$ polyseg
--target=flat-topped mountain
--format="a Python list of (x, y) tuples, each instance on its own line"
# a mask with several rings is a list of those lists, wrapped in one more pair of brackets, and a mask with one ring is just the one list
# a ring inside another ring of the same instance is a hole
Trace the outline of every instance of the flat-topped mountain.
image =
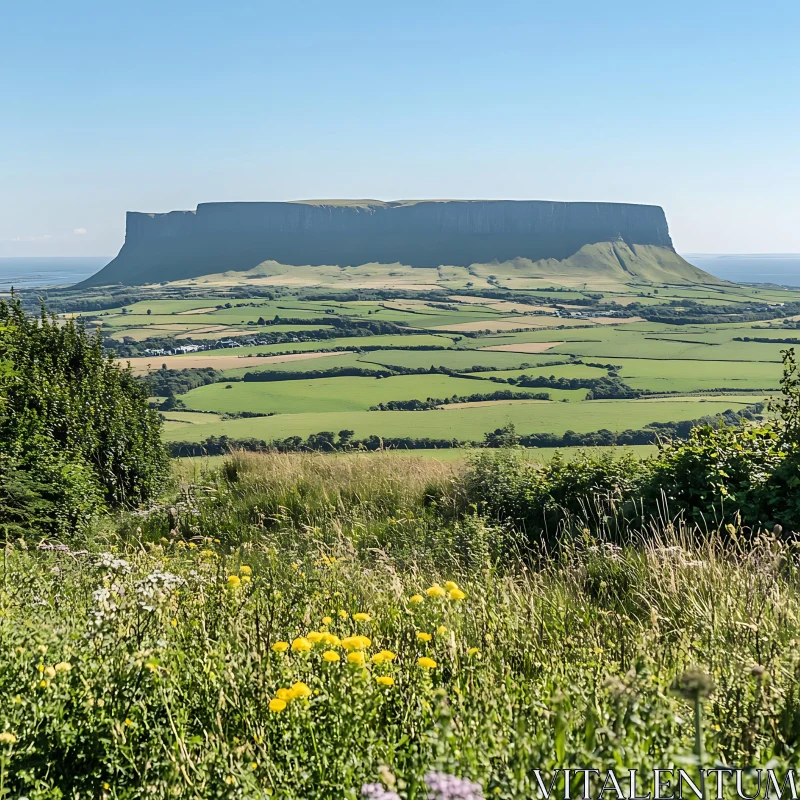
[[(528, 260), (535, 275), (536, 262), (563, 262), (577, 256), (583, 270), (596, 260), (598, 270), (621, 272), (628, 280), (711, 282), (715, 279), (684, 261), (673, 249), (664, 210), (659, 206), (613, 203), (483, 200), (432, 200), (385, 202), (370, 200), (323, 200), (294, 202), (212, 203), (198, 205), (196, 210), (153, 214), (128, 212), (125, 243), (117, 257), (82, 285), (137, 284), (184, 279), (215, 273), (249, 270), (266, 261), (295, 266), (355, 266), (378, 263), (430, 268)], [(607, 242), (606, 248), (588, 247)]]

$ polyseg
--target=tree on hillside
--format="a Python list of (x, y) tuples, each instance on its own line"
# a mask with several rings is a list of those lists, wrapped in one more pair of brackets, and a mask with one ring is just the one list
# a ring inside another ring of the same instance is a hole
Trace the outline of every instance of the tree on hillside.
[[(0, 302), (0, 486), (12, 479), (14, 486), (26, 489), (13, 492), (17, 504), (33, 493), (50, 502), (50, 517), (54, 528), (64, 531), (79, 527), (104, 506), (136, 505), (156, 495), (167, 472), (167, 459), (160, 437), (160, 418), (147, 407), (146, 391), (129, 370), (121, 370), (110, 357), (104, 357), (100, 332), (90, 337), (82, 323), (70, 321), (61, 324), (43, 310), (39, 318), (26, 316), (18, 299)], [(44, 509), (38, 502), (35, 515), (40, 518)], [(0, 490), (0, 507), (5, 495)]]

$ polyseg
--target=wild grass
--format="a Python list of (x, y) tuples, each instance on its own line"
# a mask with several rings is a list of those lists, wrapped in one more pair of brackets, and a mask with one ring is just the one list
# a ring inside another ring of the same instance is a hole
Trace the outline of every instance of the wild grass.
[[(412, 459), (239, 453), (213, 465), (214, 473), (179, 475), (176, 502), (125, 518), (82, 549), (22, 539), (5, 546), (0, 591), (0, 773), (9, 797), (205, 797), (311, 799), (356, 798), (363, 783), (392, 779), (403, 800), (423, 799), (422, 776), (432, 768), (481, 782), (486, 797), (527, 798), (539, 795), (532, 771), (572, 767), (652, 770), (676, 765), (695, 770), (698, 734), (707, 762), (744, 766), (789, 766), (800, 755), (800, 577), (796, 544), (743, 529), (702, 532), (667, 519), (651, 521), (622, 548), (607, 539), (604, 528), (573, 519), (546, 558), (524, 558), (513, 529), (482, 518), (465, 498), (460, 466)], [(712, 690), (698, 698), (702, 723), (697, 727), (690, 695), (698, 674)]]

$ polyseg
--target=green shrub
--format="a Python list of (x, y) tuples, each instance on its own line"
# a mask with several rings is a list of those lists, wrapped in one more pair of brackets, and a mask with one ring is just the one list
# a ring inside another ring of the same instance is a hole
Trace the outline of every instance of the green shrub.
[(651, 462), (649, 478), (643, 489), (643, 501), (652, 514), (663, 512), (667, 515), (679, 512), (703, 526), (715, 527), (733, 520), (738, 513), (750, 524), (773, 524), (784, 502), (776, 491), (778, 483), (777, 474), (786, 456), (779, 430), (773, 425), (756, 428), (713, 428), (705, 426), (693, 430), (688, 441), (668, 443), (662, 448), (658, 457)]
[(596, 456), (584, 451), (571, 461), (557, 455), (545, 465), (525, 461), (521, 450), (513, 449), (497, 451), (483, 451), (474, 456), (465, 477), (465, 496), (481, 510), (498, 519), (511, 522), (525, 531), (530, 545), (550, 547), (557, 542), (564, 527), (572, 519), (606, 528), (610, 534), (616, 535), (620, 528), (619, 521), (627, 511), (626, 504), (637, 495), (637, 490), (647, 471), (646, 463), (627, 453), (617, 458), (612, 452)]
[[(146, 393), (129, 370), (121, 370), (112, 359), (104, 357), (100, 335), (90, 337), (84, 328), (69, 321), (62, 324), (42, 312), (39, 318), (26, 317), (18, 300), (0, 301), (0, 356), (5, 366), (0, 385), (0, 456), (6, 457), (6, 485), (28, 485), (35, 496), (45, 498), (52, 506), (46, 517), (53, 523), (44, 529), (73, 530), (80, 527), (104, 506), (136, 505), (154, 496), (160, 489), (169, 464), (160, 440), (160, 418), (147, 408)], [(23, 502), (24, 493), (12, 492), (16, 503)], [(36, 516), (36, 501), (28, 511)]]

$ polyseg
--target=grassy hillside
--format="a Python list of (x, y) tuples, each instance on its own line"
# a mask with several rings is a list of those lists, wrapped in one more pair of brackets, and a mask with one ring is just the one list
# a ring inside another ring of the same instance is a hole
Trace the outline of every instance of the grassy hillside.
[[(426, 800), (439, 772), (475, 783), (472, 797), (526, 800), (539, 794), (531, 763), (546, 773), (567, 767), (604, 771), (621, 757), (637, 767), (639, 795), (652, 791), (652, 769), (680, 763), (696, 785), (699, 765), (740, 764), (744, 794), (757, 796), (756, 769), (768, 762), (780, 780), (797, 761), (800, 738), (797, 684), (800, 592), (792, 544), (738, 525), (701, 530), (678, 519), (635, 518), (628, 537), (601, 496), (555, 526), (560, 538), (545, 549), (543, 529), (493, 517), (486, 502), (525, 484), (528, 505), (540, 503), (533, 485), (575, 508), (587, 485), (627, 490), (642, 468), (626, 460), (520, 465), (504, 452), (491, 467), (393, 456), (233, 455), (209, 473), (183, 468), (162, 502), (144, 513), (119, 515), (78, 546), (5, 544), (5, 580), (15, 591), (0, 594), (6, 655), (2, 667), (3, 728), (0, 784), (11, 797), (152, 797)], [(494, 476), (491, 497), (481, 493), (482, 479)]]
[(652, 245), (628, 245), (623, 242), (603, 242), (585, 245), (565, 259), (544, 259), (536, 261), (519, 258), (508, 261), (472, 264), (465, 268), (442, 266), (438, 269), (423, 269), (398, 262), (391, 264), (372, 263), (348, 266), (344, 269), (338, 266), (289, 265), (267, 260), (248, 270), (217, 272), (195, 276), (178, 281), (181, 285), (202, 286), (347, 286), (354, 288), (417, 288), (421, 291), (438, 286), (461, 290), (469, 284), (489, 287), (496, 281), (510, 289), (535, 289), (556, 283), (566, 286), (621, 290), (627, 284), (700, 284), (714, 287), (725, 283), (690, 264), (671, 249)]

